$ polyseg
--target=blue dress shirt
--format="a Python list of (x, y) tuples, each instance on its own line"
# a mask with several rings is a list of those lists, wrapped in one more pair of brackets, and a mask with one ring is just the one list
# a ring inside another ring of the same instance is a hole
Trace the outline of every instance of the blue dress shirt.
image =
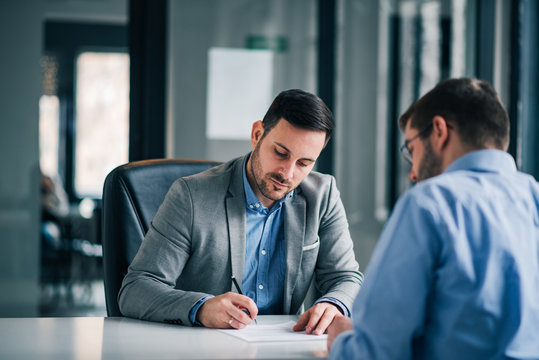
[[(264, 207), (252, 190), (246, 175), (246, 164), (249, 157), (246, 158), (243, 168), (243, 178), (246, 201), (246, 248), (245, 263), (242, 282), (242, 289), (245, 295), (250, 297), (257, 305), (260, 314), (282, 314), (282, 303), (283, 299), (286, 268), (286, 258), (283, 220), (284, 204), (294, 196), (294, 191), (289, 192), (284, 198), (275, 203), (271, 209)], [(319, 299), (314, 303), (327, 302), (337, 306), (344, 315), (349, 316), (350, 312), (342, 302), (332, 297), (324, 297)]]
[(246, 171), (244, 166), (243, 177), (244, 187), (246, 198), (246, 247), (245, 262), (242, 283), (242, 289), (245, 295), (251, 298), (257, 305), (260, 315), (269, 314), (282, 314), (282, 302), (284, 291), (286, 264), (285, 244), (283, 224), (283, 203), (293, 197), (294, 191), (289, 192), (284, 198), (274, 203), (271, 209), (264, 207), (252, 190), (246, 176)]
[(354, 304), (352, 317), (353, 330), (342, 333), (335, 339), (330, 354), (330, 359), (474, 359), (539, 359), (539, 184), (531, 176), (518, 172), (511, 156), (499, 150), (481, 150), (464, 155), (452, 163), (442, 175), (424, 181), (409, 190), (398, 202), (382, 234), (366, 272), (365, 280)]

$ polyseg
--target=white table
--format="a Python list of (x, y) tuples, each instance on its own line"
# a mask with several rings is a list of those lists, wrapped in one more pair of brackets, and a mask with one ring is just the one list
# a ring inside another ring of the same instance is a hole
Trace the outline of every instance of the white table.
[[(212, 329), (188, 327), (143, 321), (118, 317), (81, 317), (77, 318), (0, 318), (0, 359), (220, 359), (318, 359), (327, 357), (326, 344), (325, 340), (300, 342), (270, 343), (254, 343), (245, 341)], [(298, 319), (294, 316), (258, 316), (257, 320), (259, 324), (284, 322)]]

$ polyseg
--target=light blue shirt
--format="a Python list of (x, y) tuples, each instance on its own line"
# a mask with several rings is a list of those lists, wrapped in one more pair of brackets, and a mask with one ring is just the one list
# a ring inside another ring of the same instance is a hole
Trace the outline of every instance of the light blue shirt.
[[(246, 164), (249, 157), (247, 157), (243, 166), (243, 178), (246, 201), (246, 251), (242, 285), (242, 289), (245, 295), (249, 296), (257, 305), (260, 315), (269, 314), (282, 314), (282, 303), (283, 299), (286, 267), (286, 258), (283, 219), (284, 204), (295, 195), (293, 190), (275, 203), (271, 209), (264, 207), (252, 190), (246, 175)], [(330, 297), (322, 297), (314, 303), (327, 302), (337, 306), (344, 315), (349, 316), (349, 311), (345, 305), (337, 299)]]
[(285, 244), (283, 224), (283, 204), (289, 199), (293, 197), (294, 191), (289, 192), (285, 197), (275, 203), (271, 209), (264, 207), (252, 190), (246, 176), (245, 165), (243, 171), (243, 178), (246, 201), (246, 250), (242, 286), (243, 293), (252, 299), (257, 305), (260, 315), (269, 314), (282, 314), (282, 303), (284, 291), (286, 264)]
[[(264, 207), (252, 190), (247, 180), (245, 167), (248, 158), (247, 156), (243, 166), (243, 181), (246, 200), (246, 244), (245, 263), (241, 285), (243, 294), (251, 298), (257, 305), (259, 314), (282, 314), (282, 302), (284, 291), (286, 264), (285, 243), (283, 225), (282, 206), (284, 202), (293, 197), (294, 191), (289, 192), (282, 200), (277, 201), (271, 209)], [(207, 296), (196, 303), (190, 311), (190, 318), (193, 323), (200, 325), (195, 319), (199, 309), (211, 296)]]
[(398, 202), (382, 234), (366, 272), (365, 280), (352, 309), (353, 330), (342, 333), (335, 339), (330, 354), (330, 359), (474, 359), (539, 359), (539, 184), (531, 176), (518, 172), (511, 155), (497, 150), (481, 150), (464, 155), (452, 163), (443, 174), (420, 183), (408, 191)]

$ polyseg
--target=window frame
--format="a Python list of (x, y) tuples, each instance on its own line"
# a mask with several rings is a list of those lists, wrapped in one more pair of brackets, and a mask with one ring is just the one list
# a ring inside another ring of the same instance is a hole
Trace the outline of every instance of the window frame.
[(103, 52), (122, 52), (129, 53), (128, 40), (128, 28), (126, 24), (80, 23), (48, 20), (44, 24), (44, 55), (54, 56), (58, 61), (57, 85), (57, 94), (60, 105), (60, 116), (59, 123), (60, 135), (58, 169), (59, 175), (64, 183), (70, 203), (78, 203), (81, 199), (75, 188), (75, 173), (76, 163), (75, 156), (76, 120), (75, 116), (76, 66), (76, 59), (81, 52), (92, 50)]

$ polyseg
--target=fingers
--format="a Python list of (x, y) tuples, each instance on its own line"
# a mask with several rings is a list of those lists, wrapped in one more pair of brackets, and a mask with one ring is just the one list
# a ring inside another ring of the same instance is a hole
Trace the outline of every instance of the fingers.
[(251, 319), (253, 319), (257, 316), (258, 312), (258, 309), (254, 301), (250, 298), (246, 296), (233, 293), (229, 293), (234, 296), (233, 297), (233, 301), (234, 305), (242, 310), (244, 310), (249, 314)]
[[(239, 329), (244, 327), (250, 323), (255, 318), (258, 313), (258, 309), (253, 301), (249, 297), (231, 292), (230, 292), (208, 299), (200, 308), (197, 314), (197, 318), (204, 326), (212, 328), (234, 328)], [(247, 315), (246, 311), (250, 312)]]
[(333, 342), (338, 334), (337, 329), (335, 323), (337, 322), (335, 322), (331, 324), (328, 329), (327, 345), (327, 349), (329, 352), (333, 343)]
[(329, 326), (332, 322), (336, 316), (343, 316), (338, 311), (337, 309), (338, 314), (334, 312), (330, 311), (325, 311), (323, 315), (321, 317), (316, 325), (314, 332), (315, 335), (319, 335), (324, 334)]
[(246, 324), (234, 319), (235, 318), (230, 318), (227, 323), (228, 326), (225, 328), (241, 329), (243, 328), (248, 325)]
[(311, 334), (320, 335), (324, 333), (335, 318), (343, 316), (334, 304), (326, 303), (318, 303), (312, 307), (302, 315), (293, 329), (295, 331), (305, 330), (307, 334)]
[(352, 330), (352, 324), (351, 319), (343, 316), (335, 318), (331, 325), (329, 326), (327, 331), (328, 335), (327, 342), (327, 350), (330, 351), (332, 345), (336, 337), (341, 333), (348, 330)]
[(233, 293), (230, 292), (231, 300), (233, 307), (227, 309), (227, 311), (230, 316), (229, 326), (238, 329), (242, 328), (251, 323), (251, 321), (255, 319), (258, 313), (258, 309), (256, 305), (252, 299), (246, 296)]
[(240, 328), (245, 326), (251, 323), (254, 318), (247, 314), (248, 313), (241, 308), (236, 305), (225, 309), (229, 319), (228, 322), (231, 328)]
[(317, 306), (322, 304), (316, 304), (311, 308), (309, 320), (306, 326), (305, 330), (307, 334), (312, 334), (316, 328), (325, 311), (325, 307)]
[(293, 330), (294, 331), (301, 331), (305, 330), (305, 328), (309, 320), (311, 308), (309, 310), (301, 315), (297, 323), (294, 325)]

